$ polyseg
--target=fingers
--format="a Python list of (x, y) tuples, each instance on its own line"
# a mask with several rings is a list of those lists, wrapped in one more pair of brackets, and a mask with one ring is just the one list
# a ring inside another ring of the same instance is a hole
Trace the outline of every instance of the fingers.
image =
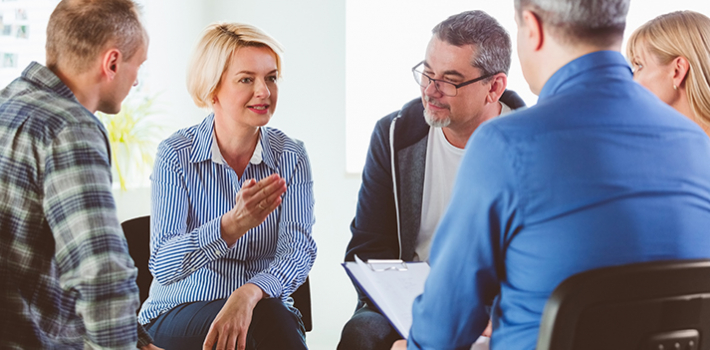
[[(230, 332), (229, 336), (228, 336), (226, 345), (225, 349), (230, 350), (234, 350), (237, 342), (237, 335), (233, 333), (235, 332)], [(241, 337), (241, 334), (239, 334), (239, 337)], [(244, 333), (246, 332), (242, 332), (240, 333)]]
[(274, 174), (270, 176), (261, 180), (254, 185), (247, 188), (241, 188), (245, 196), (253, 197), (257, 197), (258, 200), (263, 200), (274, 192), (282, 190), (285, 192), (285, 181), (278, 174)]
[(230, 348), (228, 342), (227, 344), (227, 339), (229, 339), (229, 333), (224, 331), (224, 328), (217, 336), (217, 343), (215, 347), (213, 347), (217, 350), (235, 349), (233, 344), (231, 348)]
[(246, 342), (247, 332), (245, 331), (246, 332), (242, 332), (238, 335), (237, 350), (245, 350), (246, 348)]
[(279, 188), (271, 193), (271, 194), (262, 200), (258, 203), (257, 207), (263, 211), (270, 212), (274, 210), (280, 205), (281, 201), (281, 197), (285, 191), (286, 187), (284, 182), (283, 188)]
[(242, 197), (250, 207), (257, 208), (262, 211), (269, 210), (275, 200), (284, 194), (287, 188), (284, 180), (276, 174), (274, 174), (264, 179), (263, 179), (254, 185), (247, 188), (243, 187), (240, 193)]
[(212, 350), (217, 339), (218, 335), (213, 326), (211, 326), (203, 344), (203, 350)]
[(243, 191), (248, 192), (249, 195), (254, 195), (263, 189), (281, 180), (280, 176), (277, 174), (273, 174), (257, 182), (253, 178), (248, 181), (253, 183), (253, 185), (248, 187), (244, 186), (242, 188)]
[(270, 213), (276, 209), (282, 202), (282, 201), (281, 197), (277, 197), (272, 201), (274, 202), (268, 202), (264, 201), (260, 202), (258, 206), (257, 207), (265, 213)]

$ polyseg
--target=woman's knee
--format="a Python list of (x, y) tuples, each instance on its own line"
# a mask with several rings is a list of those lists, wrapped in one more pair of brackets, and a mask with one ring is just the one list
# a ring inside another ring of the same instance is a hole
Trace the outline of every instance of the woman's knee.
[(279, 299), (271, 298), (259, 301), (254, 309), (252, 319), (252, 327), (259, 327), (259, 325), (267, 325), (273, 329), (280, 329), (289, 330), (291, 329), (303, 331), (303, 326), (299, 316), (296, 314)]

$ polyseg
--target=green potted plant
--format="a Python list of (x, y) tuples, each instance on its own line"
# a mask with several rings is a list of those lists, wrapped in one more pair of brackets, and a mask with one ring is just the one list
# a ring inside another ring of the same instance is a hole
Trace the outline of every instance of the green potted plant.
[(107, 129), (111, 152), (111, 159), (114, 176), (114, 182), (118, 181), (121, 190), (126, 191), (128, 180), (141, 177), (152, 168), (157, 141), (162, 128), (150, 118), (154, 113), (154, 103), (157, 97), (134, 97), (134, 95), (125, 100), (119, 113), (114, 115), (98, 112), (97, 116)]

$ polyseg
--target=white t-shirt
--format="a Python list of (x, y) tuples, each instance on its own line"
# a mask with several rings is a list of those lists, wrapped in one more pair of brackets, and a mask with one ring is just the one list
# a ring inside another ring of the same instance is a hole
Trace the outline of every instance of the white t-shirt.
[[(431, 243), (436, 229), (448, 206), (459, 166), (464, 153), (464, 149), (456, 147), (449, 143), (444, 134), (442, 128), (431, 127), (428, 135), (422, 203), (421, 221), (414, 254), (414, 261), (428, 261)], [(511, 111), (509, 107), (502, 103), (501, 115)]]

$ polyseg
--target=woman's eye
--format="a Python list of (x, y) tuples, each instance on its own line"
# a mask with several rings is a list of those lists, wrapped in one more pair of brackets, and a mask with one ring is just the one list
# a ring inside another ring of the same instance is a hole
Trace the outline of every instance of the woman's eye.
[(252, 82), (253, 80), (250, 78), (243, 78), (238, 81), (241, 83), (247, 83), (247, 84)]
[(271, 83), (277, 82), (278, 78), (277, 76), (269, 76), (265, 79), (269, 82), (273, 82)]

